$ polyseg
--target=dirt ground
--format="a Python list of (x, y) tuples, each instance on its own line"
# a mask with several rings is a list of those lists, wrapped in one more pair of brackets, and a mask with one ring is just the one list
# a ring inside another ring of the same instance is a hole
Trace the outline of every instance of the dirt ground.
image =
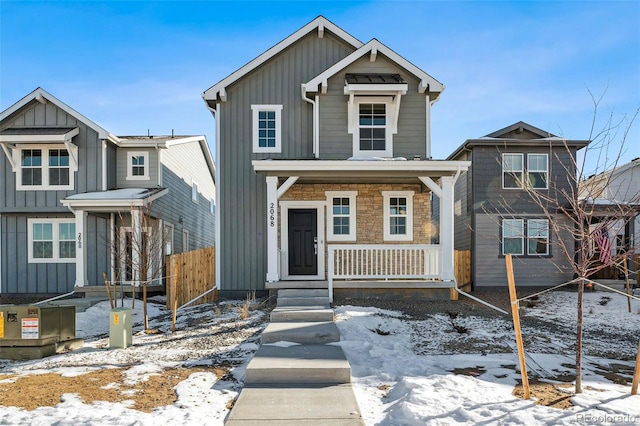
[(207, 368), (199, 367), (197, 368), (180, 368), (163, 370), (162, 375), (152, 375), (148, 380), (131, 385), (125, 383), (125, 375), (126, 369), (116, 368), (99, 370), (73, 377), (64, 377), (56, 373), (36, 374), (25, 376), (15, 376), (0, 374), (0, 406), (15, 406), (29, 411), (44, 406), (55, 406), (60, 402), (63, 394), (73, 393), (78, 395), (84, 403), (90, 404), (96, 401), (114, 402), (131, 401), (130, 408), (145, 412), (150, 412), (157, 408), (173, 404), (178, 399), (174, 387), (190, 375), (197, 372), (207, 372), (214, 373), (219, 379), (228, 373), (228, 369), (219, 367)]

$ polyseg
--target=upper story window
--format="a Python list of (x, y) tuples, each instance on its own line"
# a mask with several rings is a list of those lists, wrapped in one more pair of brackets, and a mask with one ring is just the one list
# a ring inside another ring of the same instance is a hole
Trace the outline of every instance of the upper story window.
[(143, 151), (141, 152), (127, 152), (127, 180), (149, 180), (149, 153)]
[(523, 154), (502, 154), (502, 172), (503, 188), (521, 188), (523, 181), (523, 174), (524, 170), (523, 163)]
[(413, 191), (383, 191), (383, 206), (384, 210), (383, 215), (384, 219), (383, 230), (385, 241), (413, 241)]
[(281, 152), (281, 114), (283, 107), (282, 105), (252, 105), (253, 131), (253, 153), (277, 153)]
[(329, 227), (327, 234), (327, 240), (334, 241), (356, 241), (356, 203), (357, 191), (326, 191), (329, 215), (328, 221)]
[(67, 219), (28, 219), (28, 259), (30, 263), (70, 263), (75, 262), (76, 252), (75, 227), (75, 221)]
[(525, 170), (524, 158), (524, 154), (520, 153), (506, 153), (502, 155), (502, 162), (503, 188), (523, 188), (527, 185), (533, 189), (547, 189), (548, 185), (548, 154), (527, 154), (527, 161)]
[(191, 198), (194, 203), (198, 203), (198, 184), (194, 181), (192, 181), (192, 187)]
[(527, 154), (527, 169), (528, 181), (532, 188), (537, 189), (546, 189), (548, 181), (548, 154)]
[(70, 160), (70, 154), (67, 149), (43, 147), (32, 147), (19, 150), (20, 159), (17, 177), (17, 190), (35, 190), (39, 189), (50, 190), (62, 190), (73, 189), (73, 171)]
[(357, 115), (357, 124), (354, 125), (352, 130), (353, 136), (353, 155), (364, 157), (393, 157), (392, 136), (393, 132), (390, 125), (393, 120), (391, 116), (393, 109), (392, 101), (391, 97), (371, 97), (361, 96), (355, 97), (354, 102), (356, 109), (352, 114)]

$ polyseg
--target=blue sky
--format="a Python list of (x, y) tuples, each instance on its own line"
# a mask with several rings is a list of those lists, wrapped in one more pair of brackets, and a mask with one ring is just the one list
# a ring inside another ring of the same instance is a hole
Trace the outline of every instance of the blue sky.
[[(215, 139), (215, 122), (201, 99), (200, 93), (321, 14), (363, 42), (376, 38), (446, 85), (446, 89), (432, 112), (432, 150), (435, 158), (444, 158), (466, 139), (480, 137), (521, 120), (568, 139), (587, 139), (590, 135), (594, 111), (592, 95), (603, 98), (597, 110), (596, 130), (601, 130), (610, 116), (617, 121), (634, 114), (640, 106), (640, 1), (449, 1), (358, 1), (318, 2), (296, 1), (82, 1), (0, 1), (0, 107), (2, 111), (39, 86), (116, 135), (177, 134), (205, 134), (212, 146)], [(622, 161), (640, 156), (640, 121), (632, 127)], [(612, 133), (614, 146), (623, 136)]]

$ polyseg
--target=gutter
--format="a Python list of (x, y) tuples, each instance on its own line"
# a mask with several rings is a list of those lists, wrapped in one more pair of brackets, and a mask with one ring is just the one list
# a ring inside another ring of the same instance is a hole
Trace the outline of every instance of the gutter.
[(315, 101), (307, 97), (306, 84), (301, 84), (301, 95), (302, 99), (312, 105), (313, 129), (312, 133), (313, 147), (313, 153), (315, 158), (319, 158), (319, 133), (318, 135), (319, 112), (317, 106), (318, 100), (318, 96), (315, 96)]

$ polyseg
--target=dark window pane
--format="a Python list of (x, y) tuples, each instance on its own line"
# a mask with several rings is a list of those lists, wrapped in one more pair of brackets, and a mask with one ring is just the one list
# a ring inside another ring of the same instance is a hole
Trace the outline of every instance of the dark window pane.
[(504, 254), (515, 254), (517, 255), (522, 254), (522, 238), (504, 238), (503, 247)]
[(529, 175), (529, 180), (532, 187), (532, 188), (537, 189), (542, 189), (547, 187), (547, 174), (544, 172), (530, 172)]
[(49, 241), (33, 241), (33, 258), (53, 258), (53, 242)]
[(507, 188), (519, 188), (522, 180), (522, 174), (520, 173), (513, 173), (507, 172), (505, 173), (504, 174), (504, 187)]

